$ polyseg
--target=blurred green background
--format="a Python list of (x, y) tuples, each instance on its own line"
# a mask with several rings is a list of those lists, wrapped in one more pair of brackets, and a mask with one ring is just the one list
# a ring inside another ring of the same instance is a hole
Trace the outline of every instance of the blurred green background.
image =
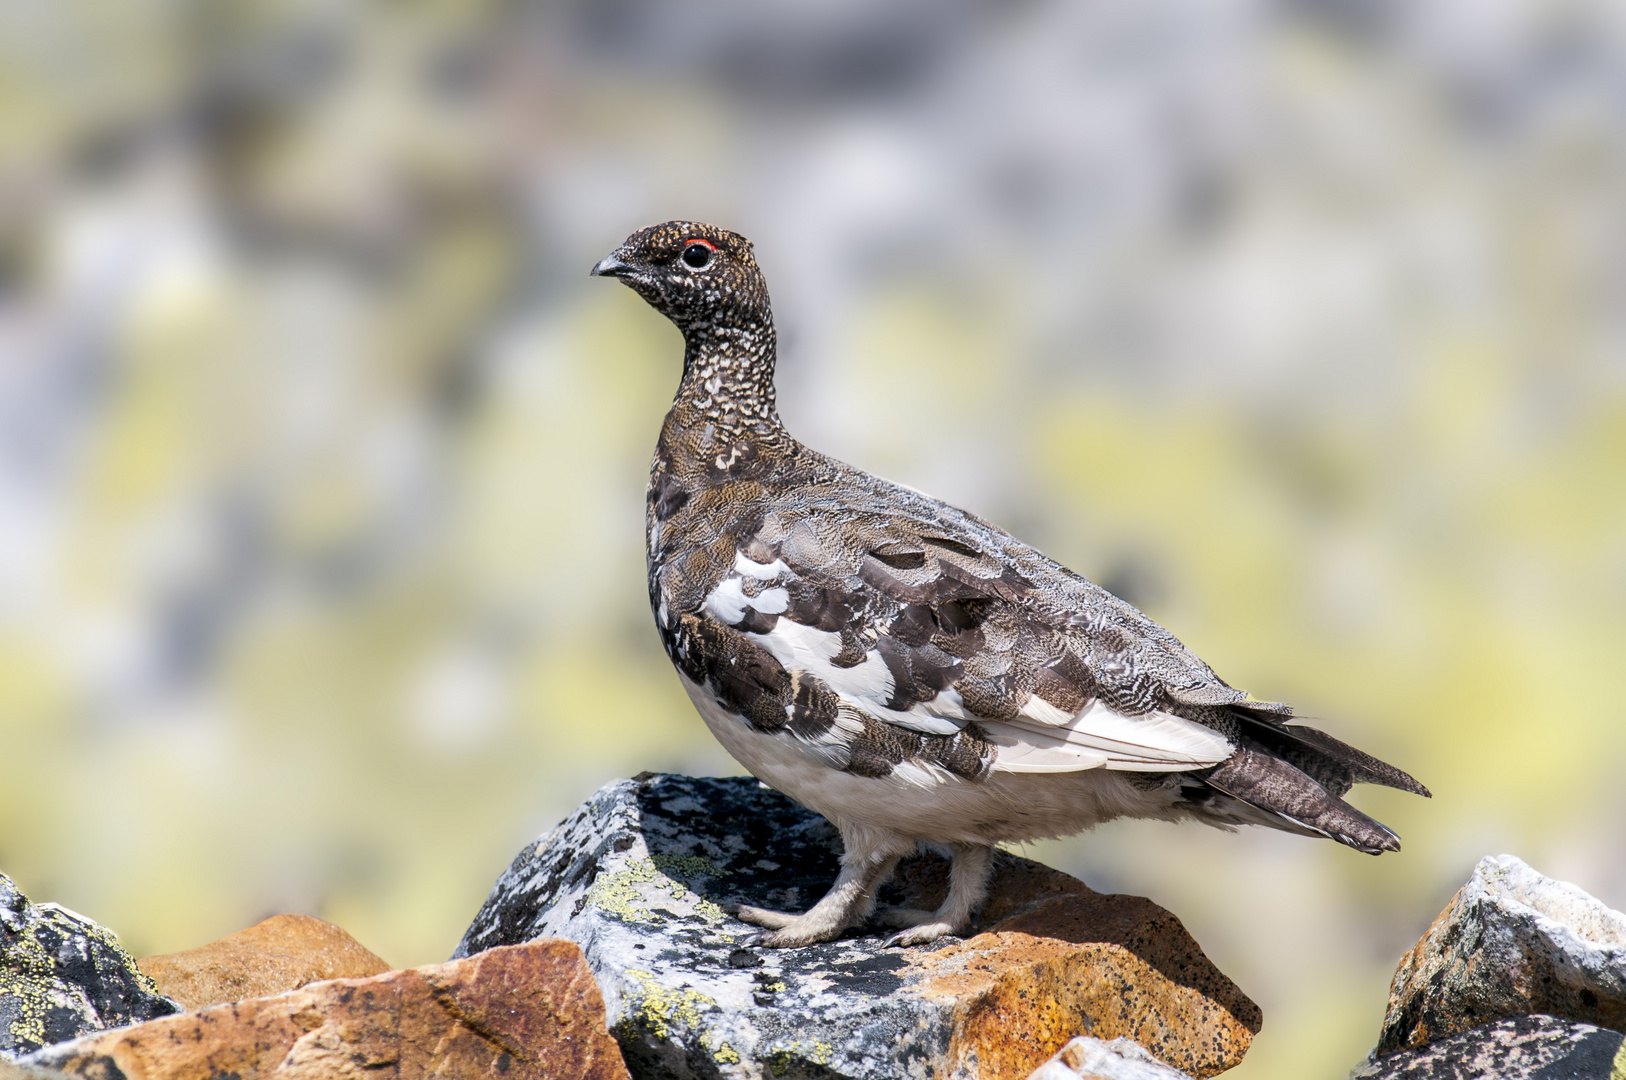
[(34, 899), (59, 901), (111, 925), (137, 954), (188, 948), (283, 910), (331, 918), (397, 966), (442, 961), (510, 856), (605, 781), (639, 771), (736, 772), (693, 713), (659, 647), (646, 606), (641, 525), (647, 458), (679, 371), (679, 336), (630, 292), (584, 274), (632, 229), (676, 216), (713, 220), (753, 237), (781, 320), (781, 413), (804, 441), (975, 510), (1144, 607), (1239, 687), (1283, 701), (1424, 780), (1434, 801), (1363, 788), (1356, 800), (1405, 836), (1405, 851), (1376, 860), (1290, 836), (1123, 822), (1027, 853), (1171, 908), (1267, 1016), (1239, 1079), (1341, 1077), (1375, 1040), (1392, 966), (1483, 854), (1508, 852), (1626, 907), (1626, 662), (1626, 20), (1606, 2), (1062, 0), (830, 3), (613, 0), (351, 3), (327, 0), (68, 0), (6, 6), (0, 36), (0, 864)]

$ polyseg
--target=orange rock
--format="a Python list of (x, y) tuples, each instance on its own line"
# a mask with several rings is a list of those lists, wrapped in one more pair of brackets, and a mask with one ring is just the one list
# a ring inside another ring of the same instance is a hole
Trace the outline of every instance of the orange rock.
[(37, 1067), (15, 1064), (0, 1057), (0, 1080), (73, 1080), (66, 1074)]
[(338, 978), (361, 978), (390, 971), (392, 966), (370, 952), (341, 928), (309, 915), (276, 915), (248, 928), (211, 943), (184, 951), (141, 958), (136, 965), (156, 983), (160, 991), (194, 1011), (223, 1003), (277, 994), (313, 983)]
[[(1078, 1034), (1105, 1040), (1126, 1036), (1169, 1065), (1199, 1078), (1215, 1075), (1240, 1063), (1263, 1019), (1259, 1008), (1211, 963), (1175, 916), (1145, 898), (1095, 893), (1077, 879), (1028, 861), (1002, 860), (983, 923), (985, 931), (957, 946), (911, 954), (910, 986), (924, 998), (954, 1003), (955, 1015), (949, 1058), (966, 1074), (989, 1080), (1024, 1077)], [(923, 859), (914, 903), (930, 908), (939, 877)]]
[(579, 948), (569, 941), (547, 940), (494, 949), (464, 960), (357, 979), (325, 981), (279, 996), (246, 1000), (88, 1036), (39, 1051), (27, 1062), (90, 1078), (123, 1076), (129, 1080), (202, 1080), (229, 1075), (242, 1080), (335, 1080), (339, 1078), (500, 1077), (510, 1080), (630, 1080), (618, 1048), (606, 1029), (603, 998)]

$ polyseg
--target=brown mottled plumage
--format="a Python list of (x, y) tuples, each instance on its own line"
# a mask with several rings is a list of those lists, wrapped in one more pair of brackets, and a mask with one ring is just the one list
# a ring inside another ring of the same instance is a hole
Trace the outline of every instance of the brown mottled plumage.
[(745, 238), (712, 226), (678, 221), (638, 231), (592, 271), (619, 278), (680, 328), (686, 342), (682, 380), (658, 441), (648, 490), (647, 533), (650, 599), (665, 646), (711, 731), (752, 773), (829, 818), (844, 835), (843, 871), (828, 895), (803, 916), (743, 908), (740, 917), (769, 927), (768, 946), (827, 940), (872, 914), (875, 892), (900, 857), (926, 841), (946, 846), (955, 856), (948, 899), (936, 912), (882, 911), (904, 944), (965, 930), (985, 892), (991, 844), (1070, 834), (1118, 816), (1200, 820), (1217, 826), (1256, 824), (1333, 839), (1367, 853), (1399, 849), (1394, 833), (1341, 800), (1354, 782), (1376, 783), (1428, 795), (1410, 776), (1317, 730), (1289, 723), (1289, 706), (1249, 700), (1140, 611), (978, 517), (826, 457), (796, 442), (779, 422), (774, 397), (775, 334), (766, 286)]

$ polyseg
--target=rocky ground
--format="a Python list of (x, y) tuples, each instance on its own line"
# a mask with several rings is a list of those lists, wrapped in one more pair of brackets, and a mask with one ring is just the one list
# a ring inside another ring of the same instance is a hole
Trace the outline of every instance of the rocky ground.
[[(908, 1076), (1021, 1077), (1074, 1035), (1127, 1036), (1191, 1075), (1212, 1076), (1240, 1062), (1261, 1020), (1259, 1009), (1209, 962), (1175, 917), (1145, 899), (1097, 894), (1076, 879), (1015, 856), (1001, 856), (976, 935), (912, 949), (883, 948), (884, 934), (855, 932), (835, 942), (794, 950), (752, 949), (752, 929), (725, 914), (736, 903), (797, 911), (819, 898), (836, 875), (840, 839), (827, 822), (751, 778), (709, 779), (655, 776), (609, 785), (558, 828), (522, 852), (497, 883), (456, 954), (536, 939), (563, 938), (580, 943), (605, 992), (610, 1019), (630, 1065), (642, 1075), (705, 1078), (726, 1067), (747, 1076), (797, 1069), (810, 1075), (873, 1078)], [(942, 900), (947, 862), (929, 853), (905, 863), (881, 902), (932, 909)]]
[[(828, 824), (754, 780), (647, 775), (609, 785), (513, 860), (447, 964), (395, 971), (338, 928), (306, 916), (281, 916), (188, 952), (133, 960), (107, 929), (53, 904), (33, 904), (0, 875), (0, 1080), (153, 1080), (188, 1077), (486, 1076), (568, 1078), (886, 1078), (1175, 1080), (1216, 1075), (1240, 1062), (1261, 1022), (1259, 1009), (1211, 963), (1173, 915), (1142, 898), (1098, 894), (1071, 877), (1016, 856), (1000, 856), (993, 892), (970, 935), (915, 949), (884, 948), (882, 934), (857, 930), (837, 941), (801, 950), (764, 950), (728, 911), (737, 903), (797, 909), (817, 899), (834, 877), (840, 842)], [(1373, 1080), (1475, 1080), (1481, 1078), (1622, 1080), (1626, 1073), (1626, 915), (1505, 855), (1486, 859), (1398, 967), (1376, 1049), (1353, 1076)], [(933, 907), (944, 890), (946, 861), (926, 851), (904, 864), (882, 903)]]

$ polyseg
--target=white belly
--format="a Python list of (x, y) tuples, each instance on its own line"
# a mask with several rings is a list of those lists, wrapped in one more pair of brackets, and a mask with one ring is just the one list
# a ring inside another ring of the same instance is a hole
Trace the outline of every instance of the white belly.
[(839, 828), (862, 826), (927, 841), (984, 843), (1015, 842), (1070, 835), (1119, 816), (1174, 819), (1169, 795), (1136, 787), (1121, 773), (1101, 769), (1064, 773), (993, 773), (986, 780), (972, 781), (938, 770), (897, 770), (885, 777), (863, 777), (834, 768), (787, 732), (771, 734), (755, 730), (739, 716), (723, 708), (710, 693), (680, 674), (681, 681), (713, 735), (752, 775), (832, 821)]

